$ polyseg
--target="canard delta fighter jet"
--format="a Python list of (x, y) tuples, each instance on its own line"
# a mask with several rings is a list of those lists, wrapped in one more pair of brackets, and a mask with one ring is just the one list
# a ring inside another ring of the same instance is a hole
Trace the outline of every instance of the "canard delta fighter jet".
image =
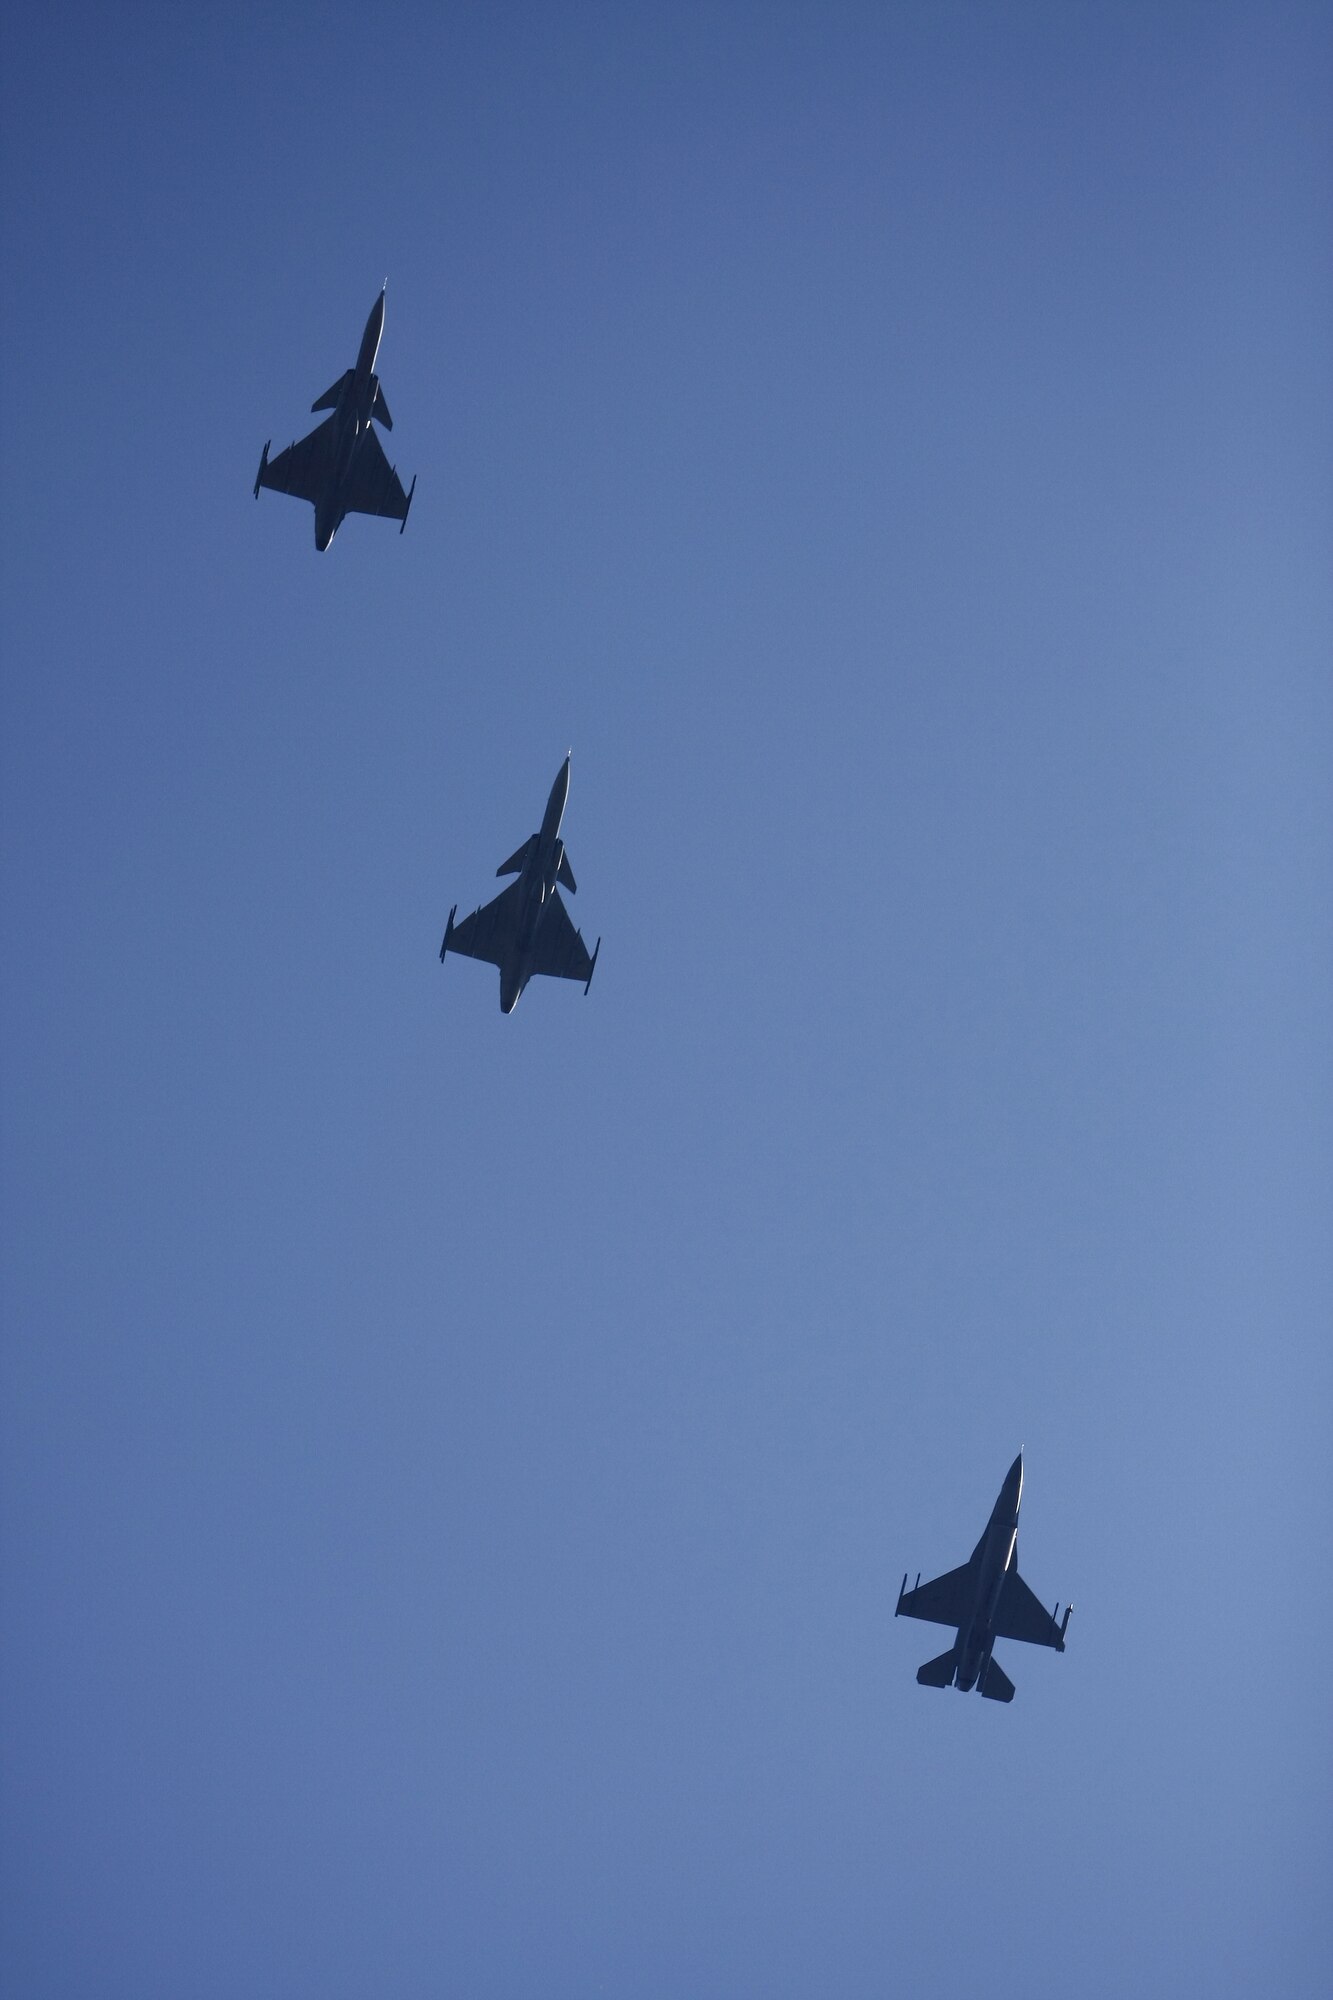
[(451, 909), (440, 953), (441, 963), (450, 951), (492, 963), (500, 969), (500, 1006), (505, 1014), (511, 1013), (531, 976), (546, 975), (582, 981), (588, 992), (600, 946), (600, 937), (591, 958), (563, 903), (557, 884), (575, 894), (577, 885), (559, 831), (569, 789), (570, 759), (568, 755), (551, 788), (541, 828), (495, 871), (499, 877), (515, 873), (519, 878), (492, 901), (455, 926), (456, 905)]
[(384, 324), (385, 296), (383, 289), (368, 318), (355, 366), (347, 370), (312, 406), (312, 413), (327, 409), (333, 413), (315, 430), (270, 461), (266, 442), (254, 488), (256, 499), (262, 486), (309, 501), (314, 507), (316, 549), (326, 550), (346, 515), (353, 512), (398, 519), (404, 528), (416, 481), (405, 495), (396, 471), (389, 464), (372, 427), (372, 419), (391, 431), (393, 422), (374, 366)]
[(978, 1684), (984, 1698), (1011, 1702), (1015, 1688), (991, 1656), (995, 1640), (1007, 1639), (1048, 1646), (1063, 1652), (1072, 1605), (1066, 1606), (1063, 1619), (1046, 1611), (1019, 1575), (1017, 1565), (1017, 1530), (1023, 1471), (1021, 1452), (1010, 1469), (982, 1536), (967, 1563), (923, 1585), (919, 1581), (909, 1593), (905, 1575), (895, 1613), (959, 1628), (957, 1640), (947, 1652), (919, 1667), (918, 1683), (941, 1688), (952, 1684), (966, 1692)]

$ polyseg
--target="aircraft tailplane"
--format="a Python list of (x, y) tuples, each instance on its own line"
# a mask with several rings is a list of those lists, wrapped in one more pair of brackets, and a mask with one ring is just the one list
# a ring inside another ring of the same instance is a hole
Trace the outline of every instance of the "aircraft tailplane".
[(321, 397), (312, 404), (311, 409), (312, 413), (327, 409), (331, 410), (336, 408), (345, 387), (355, 371), (348, 369)]
[(957, 1643), (937, 1658), (922, 1665), (918, 1670), (916, 1678), (919, 1684), (942, 1688), (950, 1685), (953, 1681), (957, 1665)]
[(980, 1691), (984, 1698), (1008, 1703), (1012, 1701), (1015, 1691), (1014, 1685), (992, 1657), (986, 1660), (980, 1680)]

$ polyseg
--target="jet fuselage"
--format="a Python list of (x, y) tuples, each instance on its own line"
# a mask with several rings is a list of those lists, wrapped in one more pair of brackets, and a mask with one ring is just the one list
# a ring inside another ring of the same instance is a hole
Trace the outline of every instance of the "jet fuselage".
[(1005, 1575), (1012, 1560), (1016, 1541), (1022, 1484), (1022, 1459), (1021, 1452), (1007, 1475), (984, 1534), (978, 1562), (976, 1595), (971, 1617), (959, 1633), (957, 1667), (953, 1683), (963, 1692), (973, 1689), (993, 1649), (996, 1618)]
[(376, 379), (374, 371), (378, 348), (382, 337), (385, 313), (385, 293), (383, 289), (370, 312), (362, 338), (354, 371), (354, 380), (368, 420), (369, 410), (373, 404)]
[(359, 440), (371, 422), (378, 386), (375, 364), (384, 326), (385, 296), (383, 289), (370, 312), (362, 337), (355, 366), (346, 377), (334, 409), (333, 465), (327, 500), (316, 507), (315, 543), (320, 551), (326, 550), (346, 515), (342, 496)]
[(518, 933), (514, 949), (501, 970), (501, 1008), (504, 1013), (511, 1013), (532, 974), (532, 964), (537, 932), (547, 898), (554, 892), (563, 856), (560, 828), (568, 797), (570, 778), (570, 759), (568, 755), (551, 788), (540, 829), (529, 847), (518, 880), (519, 914)]

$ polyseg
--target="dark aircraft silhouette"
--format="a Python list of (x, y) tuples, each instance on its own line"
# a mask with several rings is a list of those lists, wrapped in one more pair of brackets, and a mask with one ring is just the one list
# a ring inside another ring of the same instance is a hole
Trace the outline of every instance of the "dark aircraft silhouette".
[(489, 962), (500, 968), (500, 1005), (505, 1014), (511, 1013), (531, 976), (546, 975), (582, 981), (588, 992), (601, 942), (589, 958), (581, 933), (574, 927), (556, 885), (560, 884), (574, 894), (577, 886), (559, 831), (569, 789), (570, 759), (568, 755), (552, 786), (540, 829), (497, 869), (497, 875), (517, 874), (519, 878), (488, 904), (455, 926), (456, 904), (450, 912), (440, 954), (441, 963), (449, 951)]
[(982, 1536), (967, 1563), (927, 1583), (907, 1591), (905, 1575), (895, 1613), (959, 1628), (957, 1640), (947, 1652), (919, 1667), (916, 1680), (923, 1685), (941, 1687), (952, 1684), (966, 1692), (979, 1683), (983, 1697), (1009, 1703), (1015, 1688), (991, 1656), (995, 1641), (1002, 1638), (1048, 1646), (1063, 1652), (1072, 1605), (1066, 1607), (1062, 1623), (1044, 1609), (1017, 1571), (1017, 1531), (1023, 1472), (1021, 1452), (1011, 1467)]
[(333, 414), (301, 441), (294, 443), (270, 461), (266, 442), (254, 488), (256, 499), (262, 485), (308, 501), (315, 507), (315, 547), (326, 550), (348, 512), (355, 512), (398, 519), (404, 528), (416, 482), (405, 495), (396, 471), (389, 465), (372, 426), (372, 419), (392, 430), (392, 420), (374, 365), (384, 323), (385, 295), (383, 289), (369, 315), (356, 362), (312, 406), (312, 412), (329, 409)]

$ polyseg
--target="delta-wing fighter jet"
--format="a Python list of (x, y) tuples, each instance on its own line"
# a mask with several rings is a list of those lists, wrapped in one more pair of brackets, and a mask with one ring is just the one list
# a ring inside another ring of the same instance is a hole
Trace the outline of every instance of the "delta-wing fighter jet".
[(349, 369), (311, 406), (313, 413), (328, 409), (333, 413), (303, 440), (292, 444), (271, 461), (266, 442), (254, 488), (256, 499), (262, 486), (306, 500), (314, 506), (316, 548), (326, 550), (346, 515), (353, 512), (396, 519), (405, 527), (415, 485), (405, 493), (372, 428), (372, 419), (391, 431), (393, 421), (374, 366), (384, 324), (385, 296), (383, 289), (368, 318), (355, 366)]
[(1017, 1572), (1017, 1532), (1023, 1473), (1021, 1452), (1011, 1467), (982, 1536), (967, 1563), (923, 1585), (919, 1579), (909, 1592), (905, 1575), (895, 1613), (958, 1628), (957, 1641), (948, 1651), (918, 1668), (918, 1683), (935, 1687), (954, 1685), (962, 1692), (979, 1685), (983, 1697), (1008, 1703), (1014, 1697), (1015, 1687), (991, 1656), (996, 1639), (1008, 1639), (1052, 1647), (1063, 1652), (1072, 1605), (1067, 1606), (1061, 1622), (1058, 1601), (1054, 1613), (1047, 1612)]
[(514, 874), (519, 878), (488, 904), (455, 925), (456, 905), (450, 912), (440, 954), (441, 963), (449, 951), (495, 964), (500, 971), (500, 1003), (503, 1013), (511, 1013), (531, 976), (539, 974), (581, 981), (589, 990), (601, 939), (590, 956), (560, 897), (558, 884), (575, 894), (577, 885), (559, 832), (571, 779), (568, 755), (552, 786), (540, 830), (523, 843), (496, 871), (498, 877)]

